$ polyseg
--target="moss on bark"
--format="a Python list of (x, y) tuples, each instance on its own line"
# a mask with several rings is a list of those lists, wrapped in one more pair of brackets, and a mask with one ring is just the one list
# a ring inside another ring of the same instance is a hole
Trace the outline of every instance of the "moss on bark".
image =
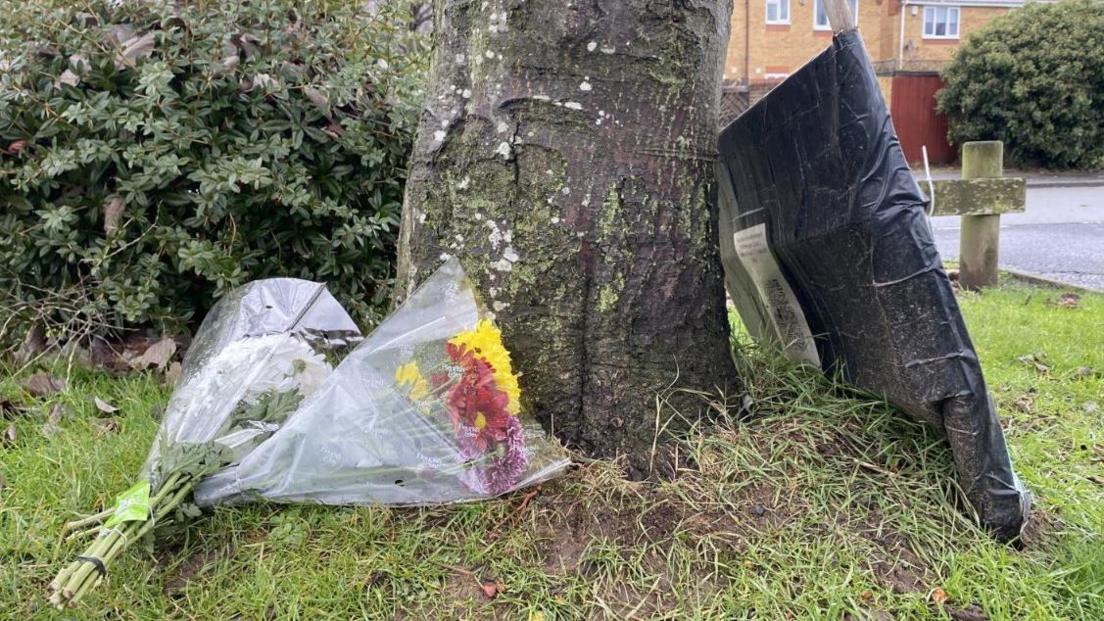
[[(400, 247), (400, 297), (431, 272), (447, 254), (458, 256), (501, 324), (522, 375), (523, 405), (569, 445), (599, 456), (627, 453), (631, 470), (642, 475), (649, 467), (657, 420), (656, 396), (673, 386), (707, 392), (735, 390), (717, 244), (717, 218), (713, 180), (718, 85), (728, 22), (728, 4), (719, 0), (591, 2), (569, 5), (553, 0), (484, 0), (439, 3), (437, 48), (405, 200)], [(688, 392), (674, 392), (661, 418), (678, 412), (689, 421), (705, 409), (702, 400)], [(678, 417), (658, 424), (676, 431), (683, 423)]]

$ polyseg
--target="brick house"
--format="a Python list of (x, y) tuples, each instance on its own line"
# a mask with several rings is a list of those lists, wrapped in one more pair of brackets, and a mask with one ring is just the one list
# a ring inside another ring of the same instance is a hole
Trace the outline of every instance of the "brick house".
[[(954, 152), (946, 142), (946, 122), (935, 113), (933, 95), (942, 86), (937, 73), (951, 57), (956, 46), (965, 36), (1012, 9), (1024, 4), (1025, 0), (850, 0), (861, 33), (879, 77), (879, 81), (907, 155), (913, 160), (918, 159), (920, 144), (926, 144), (932, 161), (947, 161), (954, 158)], [(728, 121), (749, 104), (753, 103), (830, 43), (832, 34), (824, 9), (823, 0), (734, 0), (731, 30), (724, 71), (723, 120)]]

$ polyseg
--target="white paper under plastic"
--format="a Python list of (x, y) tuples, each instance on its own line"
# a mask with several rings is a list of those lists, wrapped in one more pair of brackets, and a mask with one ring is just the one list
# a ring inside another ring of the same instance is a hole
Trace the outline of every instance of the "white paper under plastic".
[(765, 223), (734, 232), (733, 237), (735, 251), (755, 286), (761, 302), (765, 308), (774, 333), (782, 346), (786, 355), (796, 361), (809, 363), (820, 368), (820, 359), (811, 332), (802, 309), (768, 246)]
[[(463, 373), (446, 354), (446, 343), (460, 333), (474, 329), (484, 314), (457, 261), (449, 260), (414, 293), (412, 297), (339, 364), (323, 385), (271, 436), (234, 465), (202, 481), (195, 494), (200, 505), (241, 502), (261, 498), (281, 502), (312, 502), (335, 504), (427, 505), (485, 499), (548, 479), (570, 465), (565, 450), (534, 421), (522, 415), (510, 419), (504, 440), (482, 444), (479, 452), (472, 449), (478, 430), (456, 424), (448, 402)], [(413, 361), (432, 379), (427, 394), (416, 400), (396, 383), (396, 370)]]

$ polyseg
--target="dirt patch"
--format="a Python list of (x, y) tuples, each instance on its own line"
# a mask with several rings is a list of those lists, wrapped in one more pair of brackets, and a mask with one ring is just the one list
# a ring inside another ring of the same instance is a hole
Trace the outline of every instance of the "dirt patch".
[(888, 587), (894, 592), (900, 594), (922, 592), (927, 590), (927, 583), (924, 578), (923, 572), (917, 568), (906, 563), (883, 560), (872, 561), (870, 567), (876, 579)]
[(216, 565), (221, 560), (232, 556), (236, 551), (236, 545), (229, 543), (221, 546), (197, 552), (184, 560), (166, 580), (163, 590), (164, 594), (170, 597), (178, 597), (189, 583)]
[(548, 485), (532, 501), (529, 508), (540, 518), (536, 533), (544, 553), (543, 566), (546, 574), (558, 576), (587, 569), (580, 564), (589, 546), (595, 542), (607, 542), (623, 549), (630, 549), (640, 545), (659, 544), (669, 541), (694, 518), (699, 525), (703, 524), (700, 513), (692, 511), (682, 503), (659, 492), (653, 483), (632, 483), (604, 498), (587, 498), (578, 496), (571, 489), (575, 476), (586, 476), (582, 472)]
[(989, 621), (989, 617), (976, 605), (971, 605), (964, 607), (958, 607), (951, 605), (944, 606), (945, 611), (950, 618), (955, 621)]
[(780, 528), (804, 511), (803, 503), (791, 496), (786, 498), (782, 497), (780, 489), (766, 482), (760, 482), (747, 487), (729, 501), (738, 509), (736, 516), (743, 516), (746, 521), (758, 528)]
[(875, 530), (874, 525), (882, 520), (875, 512), (867, 521), (869, 526), (862, 530), (861, 536), (873, 544), (870, 568), (875, 578), (896, 593), (902, 594), (928, 591), (935, 582), (934, 573), (921, 558), (910, 549), (904, 536), (891, 530)]
[(547, 537), (547, 543), (544, 547), (545, 551), (543, 566), (546, 574), (556, 576), (566, 575), (576, 570), (589, 542), (583, 540), (574, 532), (569, 529), (560, 529), (552, 528), (550, 533), (546, 533)]
[(442, 590), (442, 595), (449, 601), (459, 602), (470, 601), (478, 601), (487, 599), (481, 588), (481, 582), (485, 580), (493, 582), (493, 576), (481, 576), (479, 573), (465, 570), (453, 569), (445, 579)]
[(1056, 516), (1039, 507), (1037, 502), (1019, 539), (1018, 548), (1025, 550), (1041, 550), (1051, 547), (1056, 538), (1065, 528), (1064, 522)]

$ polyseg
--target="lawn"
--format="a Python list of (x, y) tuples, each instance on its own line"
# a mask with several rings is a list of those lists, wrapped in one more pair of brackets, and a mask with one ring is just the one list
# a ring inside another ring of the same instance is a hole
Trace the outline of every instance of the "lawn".
[[(1021, 549), (997, 544), (974, 526), (959, 496), (948, 451), (938, 437), (875, 400), (851, 394), (815, 374), (780, 363), (742, 341), (754, 415), (750, 420), (722, 419), (715, 428), (685, 439), (692, 466), (663, 483), (625, 482), (610, 463), (586, 461), (555, 482), (490, 503), (429, 509), (252, 506), (217, 509), (183, 530), (161, 534), (152, 546), (135, 546), (114, 565), (111, 578), (77, 610), (59, 614), (45, 605), (46, 582), (84, 545), (59, 542), (61, 523), (109, 503), (132, 479), (143, 461), (169, 391), (155, 375), (119, 379), (58, 364), (51, 370), (70, 379), (67, 391), (42, 400), (31, 399), (18, 386), (25, 376), (0, 380), (0, 395), (28, 407), (26, 412), (5, 411), (2, 429), (14, 422), (15, 436), (0, 443), (0, 616), (11, 618), (229, 619), (470, 618), (533, 619), (597, 618), (920, 619), (1104, 619), (1104, 295), (1063, 298), (1057, 290), (1007, 284), (983, 294), (959, 297), (1002, 415), (1014, 463), (1035, 497), (1036, 515)], [(110, 416), (96, 409), (94, 396), (121, 408)], [(55, 403), (66, 412), (56, 423), (48, 420)]]

